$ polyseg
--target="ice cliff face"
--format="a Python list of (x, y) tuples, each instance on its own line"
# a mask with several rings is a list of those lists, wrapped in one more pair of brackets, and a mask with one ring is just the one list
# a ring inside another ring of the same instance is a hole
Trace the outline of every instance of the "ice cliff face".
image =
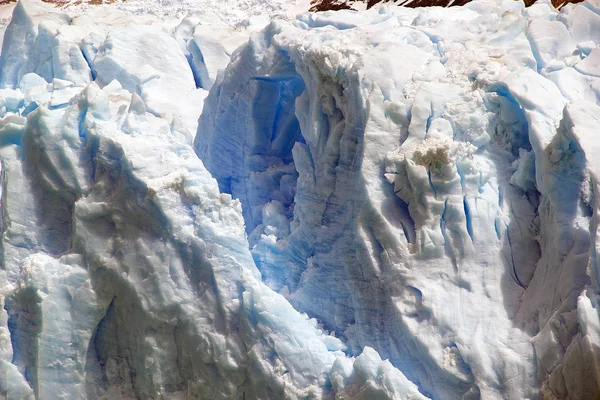
[(598, 246), (598, 171), (600, 3), (590, 2), (556, 11), (546, 3), (526, 9), (518, 2), (477, 1), (458, 9), (383, 8), (380, 12), (305, 14), (292, 21), (234, 30), (211, 15), (191, 14), (172, 29), (151, 16), (133, 16), (104, 7), (73, 18), (38, 3), (20, 2), (6, 31), (0, 62), (0, 155), (2, 170), (2, 231), (0, 392), (7, 398), (278, 399), (282, 398), (395, 399), (593, 399), (600, 391), (600, 344)]
[[(559, 353), (580, 347), (574, 316), (578, 297), (588, 282), (589, 241), (591, 184), (586, 162), (547, 160), (555, 136), (563, 132), (559, 125), (566, 102), (582, 99), (597, 101), (596, 92), (567, 94), (566, 74), (573, 81), (593, 84), (593, 79), (577, 71), (592, 59), (582, 57), (576, 44), (595, 39), (593, 29), (565, 44), (575, 18), (590, 17), (579, 24), (592, 27), (599, 16), (588, 7), (573, 8), (559, 16), (542, 4), (528, 11), (484, 8), (480, 4), (455, 11), (427, 10), (372, 13), (354, 25), (350, 15), (304, 16), (292, 27), (274, 24), (238, 53), (207, 100), (196, 138), (196, 150), (224, 191), (241, 200), (253, 254), (266, 282), (347, 340), (352, 352), (371, 345), (395, 364), (428, 395), (443, 398), (508, 396), (512, 398), (536, 396), (525, 388), (553, 373), (554, 379), (545, 383), (554, 394), (585, 398), (593, 393), (598, 383), (580, 385), (581, 369), (562, 369)], [(457, 24), (479, 27), (475, 32), (452, 32)], [(516, 12), (537, 16), (530, 21), (517, 17)], [(509, 47), (517, 54), (502, 55)], [(295, 182), (296, 192), (290, 192), (290, 182)]]

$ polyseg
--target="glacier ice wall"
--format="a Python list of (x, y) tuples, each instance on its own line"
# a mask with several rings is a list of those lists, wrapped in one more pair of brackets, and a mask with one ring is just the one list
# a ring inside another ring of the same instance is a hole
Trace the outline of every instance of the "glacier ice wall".
[(233, 29), (211, 14), (191, 14), (173, 28), (151, 16), (133, 16), (105, 6), (74, 18), (35, 1), (20, 1), (6, 31), (0, 62), (1, 257), (0, 394), (11, 399), (179, 398), (496, 399), (588, 399), (599, 393), (600, 295), (596, 249), (598, 223), (596, 135), (600, 128), (599, 83), (600, 4), (591, 1), (557, 12), (544, 2), (525, 10), (518, 2), (477, 1), (452, 10), (387, 8), (361, 13), (302, 14), (293, 22), (276, 21), (259, 30), (260, 22)]
[[(434, 398), (537, 398), (539, 383), (546, 397), (592, 398), (598, 391), (597, 351), (583, 332), (582, 303), (597, 316), (591, 283), (593, 200), (589, 150), (576, 139), (563, 139), (570, 102), (598, 101), (596, 73), (588, 70), (599, 38), (594, 29), (600, 17), (594, 2), (567, 8), (560, 15), (546, 3), (524, 10), (520, 4), (478, 2), (459, 9), (383, 9), (378, 13), (334, 13), (302, 16), (293, 24), (273, 23), (237, 52), (206, 101), (195, 141), (195, 149), (224, 191), (241, 200), (253, 255), (267, 284), (345, 339), (354, 354), (369, 345), (401, 369), (425, 394)], [(547, 155), (557, 143), (576, 154), (561, 163), (556, 156)]]
[[(219, 192), (217, 184), (194, 153), (190, 139), (202, 104), (190, 102), (204, 93), (196, 88), (191, 67), (173, 36), (149, 25), (93, 26), (86, 17), (54, 28), (54, 36), (43, 36), (37, 17), (53, 11), (39, 4), (22, 2), (17, 6), (3, 54), (35, 54), (33, 48), (43, 41), (60, 46), (65, 31), (82, 47), (72, 57), (84, 57), (87, 62), (75, 64), (70, 76), (94, 78), (94, 82), (72, 80), (51, 68), (44, 77), (37, 73), (48, 60), (15, 65), (6, 61), (5, 68), (15, 72), (14, 82), (5, 81), (3, 90), (2, 149), (3, 264), (2, 279), (2, 376), (0, 390), (6, 398), (196, 398), (225, 399), (240, 398), (331, 397), (335, 393), (401, 393), (404, 398), (423, 398), (412, 383), (370, 348), (354, 360), (343, 354), (345, 345), (262, 283), (248, 248), (239, 202)], [(28, 44), (10, 39), (24, 27), (33, 27)]]

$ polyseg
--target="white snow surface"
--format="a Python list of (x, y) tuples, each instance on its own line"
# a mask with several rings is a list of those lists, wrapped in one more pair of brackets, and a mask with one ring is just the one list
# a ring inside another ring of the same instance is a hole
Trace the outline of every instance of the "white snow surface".
[[(174, 0), (101, 0), (97, 1), (89, 0), (56, 0), (52, 2), (60, 9), (72, 15), (80, 15), (103, 4), (110, 5), (109, 8), (126, 12), (131, 15), (148, 15), (160, 17), (161, 23), (171, 24), (174, 20), (184, 17), (191, 12), (200, 12), (204, 13), (211, 12), (217, 15), (219, 19), (232, 26), (244, 26), (251, 20), (256, 18), (268, 20), (269, 18), (292, 19), (299, 13), (307, 11), (310, 7), (310, 0)], [(0, 12), (0, 19), (5, 13)]]
[(593, 399), (600, 391), (600, 232), (600, 1), (592, 0), (557, 11), (542, 1), (527, 9), (517, 1), (476, 0), (464, 7), (413, 9), (390, 7), (360, 12), (305, 13), (292, 20), (283, 2), (187, 3), (130, 2), (62, 11), (34, 0), (19, 1), (6, 31), (0, 59), (1, 264), (0, 277), (0, 395), (12, 399)]

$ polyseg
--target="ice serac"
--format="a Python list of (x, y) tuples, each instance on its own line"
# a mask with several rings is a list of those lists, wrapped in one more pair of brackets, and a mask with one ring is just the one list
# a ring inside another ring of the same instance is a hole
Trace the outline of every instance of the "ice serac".
[(230, 57), (234, 50), (247, 41), (250, 32), (258, 31), (268, 24), (268, 18), (262, 17), (251, 17), (244, 26), (235, 30), (213, 13), (207, 12), (205, 13), (191, 13), (181, 21), (174, 31), (174, 35), (190, 64), (197, 86), (207, 90), (211, 88), (217, 78), (218, 71), (225, 68), (229, 62)]
[(19, 2), (14, 10), (12, 19), (4, 34), (1, 65), (2, 69), (2, 76), (0, 80), (1, 87), (16, 88), (23, 75), (29, 72), (35, 72), (47, 80), (51, 80), (54, 76), (52, 71), (53, 61), (52, 44), (58, 35), (58, 27), (69, 23), (70, 18), (65, 14), (59, 12), (50, 5), (30, 7), (27, 2)]
[[(574, 398), (592, 398), (597, 395), (600, 384), (600, 353), (599, 342), (600, 338), (599, 307), (600, 280), (598, 265), (598, 217), (599, 175), (598, 157), (600, 150), (597, 139), (597, 134), (600, 128), (600, 108), (597, 104), (584, 100), (578, 100), (565, 107), (559, 132), (551, 152), (551, 161), (564, 166), (573, 153), (581, 160), (584, 167), (573, 176), (582, 177), (580, 197), (581, 206), (587, 209), (587, 215), (592, 212), (589, 228), (589, 237), (590, 245), (588, 266), (584, 280), (587, 285), (586, 289), (578, 293), (576, 303), (568, 297), (569, 312), (567, 315), (560, 307), (557, 313), (563, 317), (558, 319), (559, 323), (553, 322), (557, 319), (552, 317), (553, 323), (549, 329), (554, 334), (568, 326), (574, 334), (570, 341), (565, 340), (565, 335), (558, 336), (560, 343), (559, 354), (564, 354), (564, 359), (552, 371), (547, 386), (560, 395), (568, 395)], [(568, 316), (577, 317), (576, 321), (567, 321)], [(572, 328), (577, 321), (578, 330)], [(553, 335), (546, 335), (547, 339)], [(574, 247), (578, 244), (575, 240)], [(551, 343), (558, 347), (556, 343)]]
[[(573, 116), (583, 100), (598, 104), (595, 21), (599, 13), (596, 2), (567, 6), (559, 13), (545, 2), (526, 9), (520, 3), (478, 1), (456, 9), (385, 9), (364, 13), (342, 12), (300, 16), (295, 23), (274, 22), (237, 52), (207, 98), (193, 146), (222, 189), (241, 201), (253, 257), (268, 285), (346, 340), (350, 352), (357, 354), (366, 346), (372, 347), (418, 385), (421, 392), (436, 399), (475, 398), (588, 398), (599, 391), (595, 345), (597, 287), (593, 285), (595, 204), (590, 165), (595, 146), (575, 145)], [(594, 107), (576, 112), (581, 121)]]

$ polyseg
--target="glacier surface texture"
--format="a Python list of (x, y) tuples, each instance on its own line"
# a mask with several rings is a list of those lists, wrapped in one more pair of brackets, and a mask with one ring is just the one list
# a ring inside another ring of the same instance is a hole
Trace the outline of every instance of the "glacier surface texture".
[(5, 32), (0, 61), (0, 231), (0, 399), (485, 399), (599, 399), (600, 383), (600, 0), (591, 0), (556, 11), (548, 1), (526, 8), (520, 2), (480, 0), (453, 9), (384, 7), (363, 12), (305, 13), (290, 21), (255, 18), (233, 26), (212, 13), (195, 13), (175, 22), (100, 6), (74, 16), (34, 0), (20, 1)]

